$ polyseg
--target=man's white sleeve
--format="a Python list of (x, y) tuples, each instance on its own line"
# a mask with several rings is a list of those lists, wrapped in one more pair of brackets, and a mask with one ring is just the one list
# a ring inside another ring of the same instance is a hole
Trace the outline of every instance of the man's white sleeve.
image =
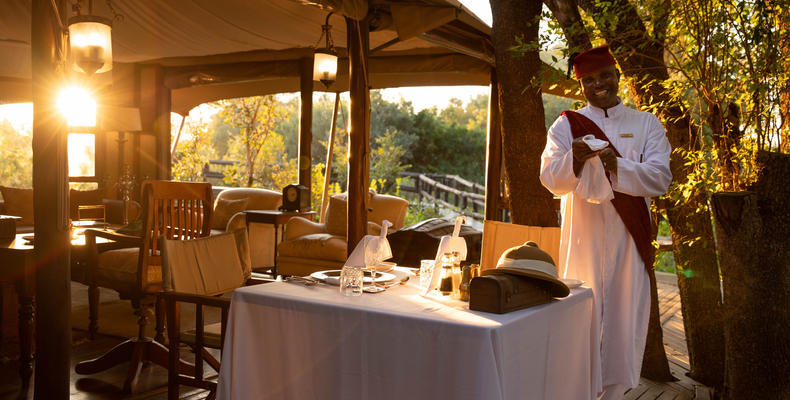
[(580, 179), (574, 175), (573, 168), (572, 137), (570, 130), (570, 124), (565, 116), (560, 116), (549, 129), (547, 137), (547, 142), (541, 157), (541, 164), (540, 179), (543, 185), (550, 191), (556, 195), (561, 196), (574, 191)]
[(613, 190), (634, 196), (647, 197), (653, 197), (663, 195), (667, 190), (672, 178), (669, 163), (671, 148), (666, 136), (665, 130), (656, 117), (651, 115), (651, 119), (648, 125), (648, 134), (641, 162), (639, 162), (624, 158), (617, 158), (617, 173), (611, 175), (612, 185)]

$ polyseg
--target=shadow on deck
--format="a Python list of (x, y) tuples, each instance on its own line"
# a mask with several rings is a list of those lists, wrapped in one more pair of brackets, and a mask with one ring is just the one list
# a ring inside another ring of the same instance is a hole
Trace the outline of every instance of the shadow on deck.
[[(665, 349), (669, 360), (671, 372), (679, 381), (666, 383), (642, 379), (638, 387), (626, 392), (624, 400), (660, 400), (711, 399), (708, 388), (686, 376), (689, 369), (688, 353), (684, 333), (679, 294), (674, 275), (668, 274), (658, 274), (658, 287), (661, 321), (663, 328)], [(140, 392), (134, 395), (123, 395), (121, 389), (127, 366), (123, 364), (112, 369), (96, 375), (84, 376), (71, 373), (71, 399), (87, 400), (104, 399), (130, 399), (163, 400), (167, 398), (167, 371), (157, 366), (149, 366), (143, 370), (140, 383)], [(92, 359), (123, 340), (112, 336), (101, 336), (92, 342), (85, 338), (85, 332), (74, 329), (74, 337), (73, 360)], [(0, 400), (32, 398), (32, 393), (21, 394), (16, 361), (0, 360)], [(208, 393), (203, 390), (182, 387), (180, 399), (193, 400), (205, 399)], [(185, 358), (189, 358), (188, 354), (184, 353)], [(81, 297), (75, 293), (77, 299)]]

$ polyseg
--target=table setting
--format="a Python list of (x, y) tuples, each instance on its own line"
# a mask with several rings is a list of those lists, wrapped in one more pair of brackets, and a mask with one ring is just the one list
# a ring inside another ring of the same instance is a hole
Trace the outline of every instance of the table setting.
[[(471, 310), (469, 301), (452, 288), (442, 291), (442, 279), (452, 283), (453, 265), (461, 263), (460, 250), (439, 246), (437, 260), (427, 260), (425, 268), (408, 268), (385, 262), (388, 248), (385, 234), (361, 240), (342, 270), (321, 271), (304, 277), (287, 277), (277, 282), (239, 289), (234, 292), (226, 332), (218, 390), (218, 399), (264, 398), (269, 399), (318, 398), (323, 399), (570, 399), (592, 399), (591, 386), (597, 372), (592, 367), (591, 331), (592, 291), (585, 287), (570, 288), (566, 297), (554, 298), (548, 303), (500, 314)], [(461, 275), (471, 275), (471, 268), (462, 269)], [(442, 275), (447, 265), (450, 276)]]

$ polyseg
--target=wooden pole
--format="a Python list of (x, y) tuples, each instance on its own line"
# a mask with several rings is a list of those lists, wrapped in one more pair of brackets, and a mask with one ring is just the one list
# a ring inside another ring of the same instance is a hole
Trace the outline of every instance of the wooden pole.
[(172, 162), (172, 158), (174, 157), (176, 150), (185, 122), (186, 115), (182, 115), (182, 119), (180, 123), (179, 129), (177, 133), (176, 137), (173, 143), (172, 142), (171, 157), (171, 164)]
[(70, 230), (68, 224), (68, 192), (67, 137), (65, 121), (57, 110), (55, 89), (60, 87), (61, 80), (56, 66), (63, 56), (61, 31), (50, 0), (32, 0), (31, 44), (34, 115), (32, 144), (33, 152), (34, 221), (35, 240), (34, 258), (36, 267), (36, 352), (34, 394), (34, 399), (68, 399), (70, 392), (71, 320), (70, 277)]
[(333, 111), (330, 131), (328, 136), (327, 151), (324, 181), (319, 222), (324, 224), (325, 220), (325, 213), (328, 201), (328, 193), (331, 175), (332, 160), (334, 144), (334, 139), (336, 128), (336, 123), (339, 104), (339, 91), (336, 95)]
[(367, 22), (346, 18), (348, 40), (350, 104), (350, 128), (349, 132), (348, 175), (347, 226), (347, 250), (349, 255), (366, 233), (367, 219), (367, 195), (369, 184), (369, 161), (370, 153), (369, 144), (370, 122), (370, 97), (367, 72), (367, 55), (369, 43), (369, 32)]
[(298, 163), (298, 168), (299, 184), (305, 186), (311, 194), (312, 193), (311, 180), (311, 168), (312, 120), (313, 102), (312, 104), (313, 90), (313, 57), (305, 57), (300, 59), (300, 118), (299, 122)]
[(500, 220), (499, 203), (501, 181), (502, 163), (502, 145), (501, 122), (499, 107), (498, 84), (496, 69), (491, 69), (491, 87), (489, 99), (487, 132), (486, 141), (486, 187), (485, 210), (484, 214), (486, 220)]

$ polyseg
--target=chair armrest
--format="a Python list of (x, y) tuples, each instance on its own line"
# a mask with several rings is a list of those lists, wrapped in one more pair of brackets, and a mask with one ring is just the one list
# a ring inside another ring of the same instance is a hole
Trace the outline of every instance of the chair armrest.
[(212, 307), (227, 308), (230, 306), (231, 299), (226, 297), (212, 296), (188, 293), (170, 291), (169, 291), (159, 293), (165, 300), (169, 300), (177, 302), (181, 302), (194, 304), (198, 304)]
[(104, 238), (113, 241), (113, 243), (103, 243), (98, 245), (99, 252), (114, 249), (134, 247), (140, 247), (143, 243), (143, 238), (139, 236), (129, 235), (93, 229), (86, 229), (84, 233), (86, 237), (86, 243), (89, 247), (93, 246), (97, 246), (96, 241), (96, 237)]
[(298, 237), (310, 234), (321, 233), (327, 233), (326, 225), (322, 223), (317, 223), (302, 217), (293, 217), (285, 224), (285, 240), (289, 240)]
[(225, 231), (229, 232), (233, 231), (237, 229), (246, 228), (246, 215), (244, 211), (235, 213), (229, 220), (225, 228)]

